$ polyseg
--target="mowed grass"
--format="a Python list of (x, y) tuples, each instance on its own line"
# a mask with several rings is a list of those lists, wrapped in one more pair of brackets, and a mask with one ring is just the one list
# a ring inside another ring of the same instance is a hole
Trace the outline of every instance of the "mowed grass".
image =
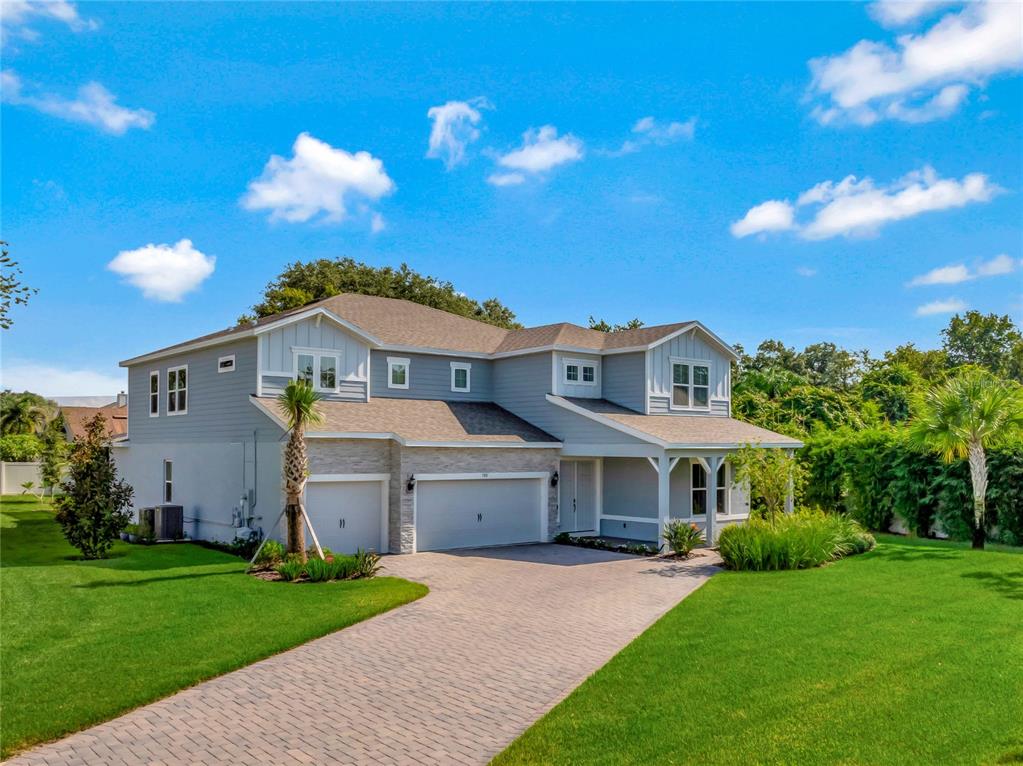
[(876, 550), (812, 571), (718, 574), (648, 630), (526, 732), (494, 761), (498, 764), (1023, 764), (1023, 556), (1005, 549), (976, 552), (961, 545), (881, 536)]
[[(77, 561), (77, 553), (64, 540), (49, 508), (29, 497), (4, 497), (0, 503), (0, 746), (4, 757), (30, 744), (64, 735), (194, 684), (365, 619), (423, 596), (428, 590), (422, 585), (390, 577), (310, 585), (261, 581), (244, 574), (245, 562), (236, 557), (186, 543), (146, 547), (117, 543), (109, 560)], [(296, 705), (313, 704), (318, 690), (311, 689), (309, 700), (295, 700)]]

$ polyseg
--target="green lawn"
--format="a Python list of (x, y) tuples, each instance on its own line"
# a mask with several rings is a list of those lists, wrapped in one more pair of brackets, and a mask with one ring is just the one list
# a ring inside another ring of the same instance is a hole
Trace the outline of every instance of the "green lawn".
[(543, 763), (854, 764), (982, 764), (1023, 763), (1023, 555), (1003, 550), (975, 552), (958, 545), (883, 536), (877, 550), (817, 570), (770, 573), (724, 573), (715, 577), (660, 620), (532, 727), (495, 760), (497, 764)]
[(206, 679), (247, 664), (419, 598), (428, 591), (425, 586), (394, 578), (311, 585), (264, 582), (243, 574), (246, 563), (236, 557), (189, 544), (144, 547), (118, 543), (108, 560), (87, 562), (74, 559), (77, 552), (65, 543), (50, 511), (30, 497), (4, 497), (0, 509), (0, 705), (0, 743), (4, 757), (30, 744), (78, 730)]

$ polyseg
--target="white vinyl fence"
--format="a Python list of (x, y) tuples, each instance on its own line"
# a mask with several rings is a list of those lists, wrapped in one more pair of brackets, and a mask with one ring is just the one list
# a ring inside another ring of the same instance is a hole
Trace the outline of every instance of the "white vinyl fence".
[(20, 494), (24, 491), (22, 484), (29, 481), (35, 483), (31, 493), (38, 495), (41, 491), (42, 480), (41, 471), (41, 462), (0, 462), (0, 495), (7, 494), (15, 495)]

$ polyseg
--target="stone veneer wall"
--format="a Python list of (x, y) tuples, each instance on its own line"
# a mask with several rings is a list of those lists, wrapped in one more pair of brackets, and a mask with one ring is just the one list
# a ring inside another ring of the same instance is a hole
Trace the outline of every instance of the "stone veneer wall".
[[(414, 531), (412, 494), (405, 490), (409, 474), (450, 473), (553, 472), (559, 467), (558, 450), (537, 448), (404, 448), (393, 440), (359, 439), (308, 439), (309, 469), (311, 474), (356, 474), (389, 473), (389, 550), (393, 553), (411, 553), (414, 545)], [(557, 489), (548, 485), (548, 539), (556, 528), (558, 494)]]

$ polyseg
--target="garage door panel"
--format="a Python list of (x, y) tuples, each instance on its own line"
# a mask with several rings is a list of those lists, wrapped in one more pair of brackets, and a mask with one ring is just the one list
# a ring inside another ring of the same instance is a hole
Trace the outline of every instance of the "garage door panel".
[(536, 542), (540, 536), (540, 479), (501, 479), (473, 480), (441, 480), (421, 481), (417, 488), (416, 529), (418, 550), (436, 550)]
[(321, 545), (336, 552), (353, 553), (359, 548), (379, 551), (381, 542), (382, 506), (381, 482), (377, 481), (353, 481), (349, 482), (309, 482), (306, 487), (306, 510)]

